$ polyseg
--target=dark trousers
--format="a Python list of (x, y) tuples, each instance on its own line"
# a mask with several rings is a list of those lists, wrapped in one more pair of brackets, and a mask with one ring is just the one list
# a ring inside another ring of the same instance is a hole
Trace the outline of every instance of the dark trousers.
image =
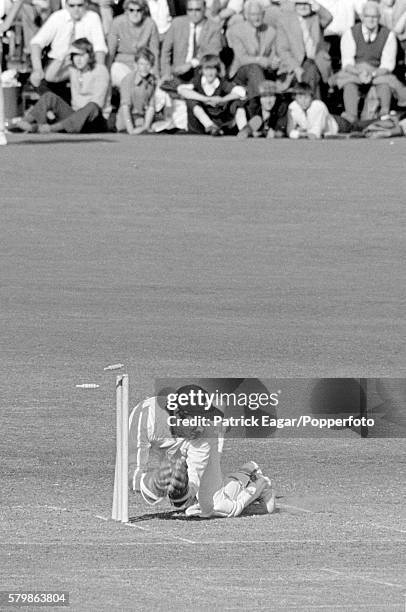
[(224, 106), (219, 106), (213, 107), (205, 104), (199, 101), (190, 100), (186, 100), (188, 121), (188, 131), (191, 133), (200, 134), (204, 134), (205, 130), (203, 126), (193, 113), (193, 109), (197, 106), (201, 107), (217, 127), (221, 128), (226, 134), (234, 134), (238, 132), (235, 124), (235, 115), (238, 108), (244, 105), (242, 101), (236, 100), (230, 102)]
[(368, 126), (375, 121), (374, 119), (366, 120), (358, 120), (352, 123), (343, 117), (338, 115), (332, 115), (337, 123), (339, 133), (346, 134), (354, 132), (362, 132)]
[(47, 92), (41, 96), (37, 103), (33, 107), (28, 110), (26, 117), (29, 121), (39, 124), (43, 124), (48, 123), (47, 113), (51, 111), (54, 113), (56, 121), (62, 125), (60, 131), (64, 131), (70, 133), (93, 132), (102, 132), (106, 131), (106, 123), (99, 107), (96, 103), (90, 102), (76, 112), (62, 98), (51, 92)]
[(248, 101), (247, 106), (248, 117), (250, 118), (260, 113), (259, 90), (259, 86), (265, 79), (276, 80), (276, 72), (270, 69), (264, 69), (257, 64), (252, 63), (243, 66), (239, 68), (233, 80), (237, 84), (244, 86), (246, 88)]

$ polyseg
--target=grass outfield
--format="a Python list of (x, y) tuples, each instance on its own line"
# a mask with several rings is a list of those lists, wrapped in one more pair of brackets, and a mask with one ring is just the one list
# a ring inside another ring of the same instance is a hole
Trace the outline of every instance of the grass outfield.
[[(187, 521), (169, 517), (132, 501), (130, 514), (137, 519), (130, 528), (108, 522), (112, 494), (114, 427), (114, 374), (102, 373), (105, 365), (122, 361), (130, 374), (132, 404), (153, 391), (156, 376), (405, 376), (404, 171), (405, 141), (266, 142), (186, 137), (108, 137), (10, 136), (10, 145), (1, 149), (1, 211), (2, 347), (0, 358), (2, 444), (0, 448), (1, 477), (0, 570), (2, 589), (69, 589), (73, 610), (373, 610), (404, 610), (406, 587), (404, 549), (406, 518), (404, 511), (404, 440), (391, 439), (360, 440), (339, 432), (325, 439), (226, 441), (224, 466), (226, 470), (247, 459), (257, 460), (276, 481), (280, 511), (273, 516), (244, 517), (227, 521)], [(101, 384), (98, 390), (77, 390), (74, 385), (87, 381)]]

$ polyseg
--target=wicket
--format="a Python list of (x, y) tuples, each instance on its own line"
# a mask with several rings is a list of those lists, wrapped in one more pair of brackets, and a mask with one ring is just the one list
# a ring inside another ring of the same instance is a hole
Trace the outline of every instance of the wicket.
[(112, 519), (126, 523), (128, 522), (128, 443), (129, 421), (129, 409), (128, 405), (129, 389), (129, 379), (128, 374), (121, 374), (116, 376), (116, 456), (114, 486), (112, 512)]

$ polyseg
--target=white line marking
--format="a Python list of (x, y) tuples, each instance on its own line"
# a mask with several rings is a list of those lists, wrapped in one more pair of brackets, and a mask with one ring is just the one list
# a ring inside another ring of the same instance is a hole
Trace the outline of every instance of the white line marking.
[(321, 568), (321, 571), (326, 572), (347, 578), (347, 579), (354, 580), (354, 579), (372, 583), (377, 584), (403, 589), (406, 588), (405, 586), (390, 582), (377, 580), (363, 576), (357, 575), (349, 575), (339, 571), (326, 568)]
[[(304, 538), (302, 539), (298, 539), (256, 540), (252, 539), (246, 540), (217, 540), (219, 539), (201, 541), (195, 542), (198, 544), (210, 545), (221, 544), (225, 544), (229, 545), (234, 544), (266, 544), (302, 544), (306, 545), (308, 544), (325, 545), (327, 540), (317, 539), (318, 540)], [(367, 543), (371, 545), (380, 544), (394, 544), (394, 539), (381, 539), (377, 540), (375, 539)], [(360, 538), (346, 539), (345, 542), (354, 543), (365, 543), (365, 538), (361, 536)], [(339, 539), (328, 539), (328, 543), (339, 544), (343, 544), (343, 538)]]
[[(154, 529), (153, 532), (155, 534), (161, 535), (165, 537), (172, 538), (182, 541), (189, 544), (197, 544), (198, 542), (172, 534), (165, 534), (160, 531), (158, 531)], [(126, 523), (126, 526), (140, 529), (149, 533), (151, 533), (151, 529), (137, 525), (133, 523)]]
[(100, 519), (104, 521), (107, 521), (110, 520), (106, 517), (99, 515), (95, 515), (95, 517)]
[(58, 511), (67, 511), (67, 507), (61, 507), (52, 505), (44, 504), (42, 505), (38, 504), (36, 505), (17, 505), (5, 506), (9, 509), (21, 509), (25, 510), (34, 509), (46, 509)]
[[(172, 534), (166, 534), (161, 531), (154, 529), (153, 532), (155, 534), (161, 535), (168, 538), (171, 538), (182, 541), (189, 544), (197, 544), (198, 542)], [(151, 533), (151, 528), (150, 528), (129, 522), (122, 524), (126, 526), (139, 529), (146, 532)], [(107, 521), (105, 517), (97, 515), (92, 515), (94, 518), (98, 518), (102, 520)], [(118, 524), (121, 522), (114, 521)]]
[[(385, 606), (384, 610), (392, 610), (403, 609), (403, 604), (389, 604), (390, 606), (389, 608), (387, 604), (376, 604), (371, 603), (367, 604), (357, 604), (339, 605), (335, 604), (317, 605), (306, 605), (306, 610), (317, 609), (328, 609), (337, 610), (335, 609), (352, 610), (366, 609), (368, 610), (374, 608), (381, 610), (383, 609), (383, 605)], [(279, 609), (283, 610), (284, 609), (289, 610), (292, 608), (280, 607)]]
[(313, 514), (315, 514), (315, 512), (311, 510), (303, 508), (293, 505), (289, 504), (285, 504), (277, 503), (277, 507), (288, 508), (289, 508), (301, 511), (302, 512)]
[(406, 529), (400, 529), (393, 527), (383, 525), (374, 523), (370, 523), (370, 525), (384, 529), (394, 531), (401, 533), (406, 533)]

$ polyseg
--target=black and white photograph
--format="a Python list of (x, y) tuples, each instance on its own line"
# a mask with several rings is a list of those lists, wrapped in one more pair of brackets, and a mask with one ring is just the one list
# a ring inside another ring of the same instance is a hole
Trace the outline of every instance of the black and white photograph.
[(406, 210), (406, 0), (0, 0), (0, 282), (1, 286), (0, 415), (0, 611), (66, 609), (81, 612), (226, 612), (406, 612)]

